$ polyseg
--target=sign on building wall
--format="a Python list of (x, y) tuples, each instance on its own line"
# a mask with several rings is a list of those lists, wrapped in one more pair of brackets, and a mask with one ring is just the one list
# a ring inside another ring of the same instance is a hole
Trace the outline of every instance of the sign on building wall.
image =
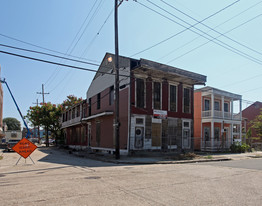
[(154, 118), (163, 119), (167, 119), (167, 111), (163, 110), (153, 110), (153, 114)]

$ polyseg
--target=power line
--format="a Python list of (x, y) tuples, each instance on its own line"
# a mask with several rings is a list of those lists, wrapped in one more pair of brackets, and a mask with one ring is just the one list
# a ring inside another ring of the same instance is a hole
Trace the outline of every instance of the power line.
[[(68, 56), (75, 57), (73, 58), (78, 58), (82, 59), (79, 57), (75, 56), (66, 54), (58, 51), (47, 48), (34, 44), (21, 40), (18, 39), (13, 37), (8, 36), (4, 34), (1, 34), (0, 32), (0, 36), (4, 36), (3, 37), (11, 39), (15, 41), (29, 45), (35, 47), (48, 51), (63, 55)], [(86, 60), (94, 62), (98, 62), (99, 61), (87, 59)], [(83, 59), (84, 59), (86, 58), (81, 58)]]
[[(217, 39), (201, 30), (193, 26), (200, 23), (197, 23), (193, 25), (192, 25), (188, 23), (182, 19), (169, 12), (157, 5), (151, 2), (154, 5), (162, 10), (163, 10), (181, 21), (186, 23), (187, 24), (191, 26), (189, 27), (187, 27), (180, 23), (179, 23), (172, 19), (151, 8), (141, 3), (140, 4), (145, 7), (160, 15), (181, 26), (185, 28), (187, 28), (181, 32), (189, 29), (191, 31), (203, 37), (228, 50), (243, 57), (248, 59), (261, 65), (262, 65), (262, 61), (239, 50), (230, 45), (225, 43), (220, 40)], [(201, 34), (191, 29), (193, 27), (197, 30), (203, 33), (204, 34)], [(205, 36), (206, 35), (212, 38), (212, 39), (209, 38)], [(181, 33), (180, 31), (179, 33)], [(171, 38), (167, 38), (169, 39)], [(166, 41), (167, 39), (166, 40), (163, 40)], [(163, 41), (161, 42), (163, 43)], [(217, 41), (214, 41), (215, 40)]]
[[(210, 42), (212, 40), (208, 40), (208, 41), (194, 48), (175, 58), (174, 58), (167, 62), (167, 64), (184, 56), (190, 53), (203, 46)], [(244, 22), (237, 26), (231, 29), (224, 33), (225, 34), (230, 32), (250, 22), (253, 20), (255, 20), (257, 18), (262, 16), (262, 14), (260, 14), (250, 19), (245, 22)], [(216, 39), (222, 35), (220, 35), (214, 38), (212, 39)], [(257, 61), (256, 63), (258, 63)]]
[[(104, 74), (115, 75), (114, 73), (104, 72), (99, 71), (95, 70), (82, 67), (75, 66), (66, 64), (59, 63), (46, 60), (32, 57), (30, 57), (22, 55), (9, 52), (8, 52), (1, 50), (0, 49), (0, 53), (1, 53), (14, 56), (23, 58), (32, 60), (41, 62), (46, 63), (47, 63), (60, 66), (67, 67), (75, 69), (87, 71), (99, 73)], [(129, 75), (125, 75), (121, 74), (118, 76), (130, 77)]]
[(216, 32), (217, 33), (221, 35), (218, 37), (222, 36), (232, 41), (237, 44), (246, 48), (258, 54), (262, 55), (262, 53), (241, 43), (229, 37), (222, 33), (207, 25), (201, 22), (195, 18), (191, 16), (180, 10), (168, 3), (163, 0), (159, 0), (162, 2), (175, 10), (192, 19), (202, 25), (208, 28), (212, 31)]
[[(188, 27), (181, 31), (161, 41), (149, 47), (134, 54), (129, 57), (132, 57), (144, 52), (153, 48), (179, 35), (190, 29), (192, 27), (198, 24), (199, 23), (197, 23), (193, 25), (189, 27)], [(208, 19), (223, 11), (232, 6), (240, 0), (236, 1), (226, 7), (223, 8), (209, 16), (200, 21), (201, 22), (203, 22)], [(142, 3), (137, 1), (138, 0), (134, 0), (135, 2), (148, 9), (172, 21), (176, 23), (173, 19), (171, 19), (160, 13), (149, 7)], [(180, 26), (185, 27), (184, 25), (178, 23)]]
[[(203, 37), (228, 50), (252, 61), (262, 65), (262, 61), (250, 55), (245, 53), (240, 50), (235, 48), (235, 47), (229, 45), (229, 44), (222, 42), (224, 41), (219, 40), (216, 38), (203, 31), (202, 30), (195, 27), (195, 25), (199, 24), (200, 22), (197, 23), (192, 25), (181, 18), (180, 18), (166, 10), (159, 6), (148, 0), (146, 0), (158, 8), (166, 12), (176, 18), (185, 23), (189, 25), (188, 29), (193, 32)], [(175, 21), (164, 15), (149, 7), (148, 8), (150, 9), (164, 17), (181, 26), (185, 28), (188, 28), (182, 24)], [(204, 34), (201, 34), (191, 29), (192, 27), (197, 30), (203, 33)], [(206, 37), (205, 35), (209, 36), (211, 38)], [(215, 40), (217, 41), (214, 41)]]
[(99, 64), (83, 61), (70, 58), (60, 56), (47, 53), (34, 50), (26, 49), (20, 47), (16, 47), (4, 44), (0, 44), (0, 46), (14, 49), (24, 51), (33, 53), (40, 54), (53, 57), (62, 59), (71, 61), (75, 61), (75, 62), (87, 64), (95, 66), (99, 66)]
[[(244, 13), (249, 10), (255, 7), (259, 4), (262, 3), (262, 1), (261, 1), (257, 3), (256, 3), (253, 5), (247, 8), (230, 18), (214, 27), (215, 28), (216, 28), (230, 21)], [(196, 40), (197, 38), (198, 40), (199, 36), (194, 39), (179, 47), (180, 48), (175, 49), (170, 52), (169, 52), (158, 59), (159, 60), (163, 58), (168, 56), (179, 49), (180, 49)], [(180, 58), (180, 55), (178, 58), (173, 59), (168, 62), (168, 63), (172, 62), (172, 61), (177, 59)], [(233, 30), (228, 30), (230, 31), (226, 32), (227, 33), (228, 33)], [(182, 57), (183, 56), (187, 54), (186, 52), (185, 54), (181, 56)], [(241, 25), (237, 26), (240, 27), (240, 26)], [(209, 29), (208, 33), (210, 31)]]
[[(96, 8), (84, 29), (78, 39), (75, 43), (73, 47), (70, 52), (70, 54), (73, 52), (76, 47), (76, 46), (79, 42), (86, 30), (90, 24), (93, 20), (95, 16), (99, 10), (103, 2), (103, 0), (99, 0), (101, 1), (99, 2)], [(56, 90), (57, 85), (61, 84), (67, 77), (71, 72), (72, 71), (68, 71), (63, 79), (61, 80), (60, 81), (52, 90), (52, 92), (55, 88)], [(88, 15), (88, 17), (91, 13), (96, 4), (97, 1), (96, 1), (93, 6)], [(83, 57), (83, 56), (84, 55), (80, 56)], [(70, 79), (72, 77), (71, 75)], [(65, 87), (64, 88), (65, 90)]]

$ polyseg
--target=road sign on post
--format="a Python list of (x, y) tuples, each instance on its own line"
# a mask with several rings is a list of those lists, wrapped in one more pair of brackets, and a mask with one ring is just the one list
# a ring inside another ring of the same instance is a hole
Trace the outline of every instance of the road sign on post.
[(21, 156), (26, 159), (37, 147), (37, 146), (27, 139), (25, 138), (24, 138), (18, 142), (12, 149), (16, 152)]

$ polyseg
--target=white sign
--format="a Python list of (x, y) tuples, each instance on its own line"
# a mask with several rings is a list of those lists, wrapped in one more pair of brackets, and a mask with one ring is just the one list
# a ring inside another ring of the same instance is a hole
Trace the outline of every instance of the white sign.
[(153, 110), (153, 114), (154, 118), (165, 119), (167, 119), (167, 111), (163, 110)]

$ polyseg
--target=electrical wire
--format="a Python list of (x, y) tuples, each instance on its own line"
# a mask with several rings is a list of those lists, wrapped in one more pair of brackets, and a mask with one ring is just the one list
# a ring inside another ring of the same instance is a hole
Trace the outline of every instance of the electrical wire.
[(38, 48), (51, 52), (66, 56), (69, 56), (74, 58), (85, 59), (85, 60), (99, 63), (99, 61), (95, 60), (88, 59), (82, 58), (75, 56), (71, 55), (58, 51), (47, 48), (31, 43), (25, 41), (12, 37), (0, 33), (0, 36), (16, 41), (22, 43)]
[(60, 56), (51, 54), (49, 53), (42, 52), (34, 50), (25, 49), (20, 47), (16, 47), (4, 44), (1, 44), (0, 42), (0, 46), (13, 49), (29, 52), (33, 53), (40, 54), (53, 57), (62, 59), (76, 62), (86, 64), (95, 66), (99, 66), (99, 64), (89, 62), (85, 61), (78, 60), (70, 58)]
[[(201, 36), (202, 37), (207, 39), (224, 48), (232, 52), (250, 60), (259, 64), (262, 65), (262, 61), (261, 60), (254, 57), (241, 51), (242, 50), (237, 49), (234, 47), (222, 41), (217, 39), (210, 35), (200, 29), (199, 29), (194, 26), (200, 23), (197, 23), (192, 25), (181, 18), (173, 14), (159, 6), (148, 0), (147, 1), (154, 5), (158, 8), (164, 11), (178, 19), (183, 22), (189, 25), (191, 27), (187, 27), (182, 24), (177, 22), (170, 18), (147, 6), (143, 4), (139, 3), (142, 5), (160, 15), (183, 27), (187, 29), (187, 28), (191, 31)], [(192, 27), (197, 30), (203, 33), (204, 34), (201, 34), (191, 29)], [(205, 36), (210, 36), (208, 37)], [(210, 37), (211, 37), (211, 39), (209, 38)], [(215, 40), (217, 41), (214, 41)]]
[[(37, 58), (27, 56), (18, 54), (5, 51), (1, 50), (0, 49), (0, 53), (1, 53), (14, 56), (23, 58), (32, 60), (41, 62), (55, 65), (71, 68), (81, 70), (93, 72), (98, 73), (104, 74), (115, 75), (114, 73), (104, 72), (99, 71), (95, 70), (82, 67), (75, 66), (66, 64), (59, 63)], [(129, 75), (127, 75), (119, 74), (119, 76), (129, 77)]]
[[(261, 1), (259, 2), (258, 2), (251, 6), (245, 9), (239, 13), (230, 18), (214, 27), (215, 28), (217, 28), (226, 23), (234, 19), (244, 13), (253, 8), (257, 6), (257, 5), (262, 3), (262, 1)], [(198, 40), (199, 36), (197, 37), (183, 45), (178, 48), (175, 49), (169, 52), (158, 59), (159, 60), (170, 55), (179, 49), (180, 49), (196, 40), (197, 38)], [(168, 63), (172, 62), (174, 60), (179, 59), (177, 58), (174, 59), (170, 61), (166, 63)], [(224, 34), (228, 33), (233, 30), (231, 30), (225, 33), (222, 34)], [(212, 30), (207, 31), (209, 32)], [(184, 56), (183, 54), (181, 57)]]
[[(178, 56), (179, 57), (174, 58), (167, 62), (167, 64), (168, 64), (190, 53), (200, 48), (210, 42), (211, 40), (208, 41), (192, 49), (187, 52), (185, 52), (185, 53)], [(262, 14), (260, 14), (246, 21), (231, 29), (224, 33), (225, 34), (230, 32), (248, 23), (262, 16)], [(221, 35), (218, 36), (214, 38), (215, 39), (221, 36)]]
[[(190, 27), (187, 27), (183, 30), (163, 40), (151, 46), (136, 53), (130, 56), (131, 57), (135, 56), (151, 49), (171, 39), (183, 33), (188, 30), (192, 27), (198, 24), (198, 23), (195, 24)], [(232, 6), (240, 0), (238, 0), (223, 8), (209, 16), (200, 21), (201, 22), (203, 22), (219, 13), (223, 11)], [(176, 23), (173, 19), (171, 19), (156, 11), (136, 0), (134, 0), (135, 2), (148, 9), (162, 16), (163, 17), (168, 19)], [(177, 23), (181, 26), (184, 27), (184, 25)]]
[[(200, 24), (206, 27), (212, 31), (216, 32), (216, 33), (220, 34), (219, 37), (221, 36), (226, 38), (239, 45), (244, 47), (245, 48), (250, 50), (260, 55), (262, 55), (262, 53), (242, 43), (239, 43), (241, 42), (235, 40), (230, 37), (229, 37), (223, 33), (222, 33), (207, 25), (193, 17), (180, 10), (168, 3), (163, 0), (159, 0), (170, 7), (186, 16)], [(217, 36), (216, 38), (218, 38)]]

